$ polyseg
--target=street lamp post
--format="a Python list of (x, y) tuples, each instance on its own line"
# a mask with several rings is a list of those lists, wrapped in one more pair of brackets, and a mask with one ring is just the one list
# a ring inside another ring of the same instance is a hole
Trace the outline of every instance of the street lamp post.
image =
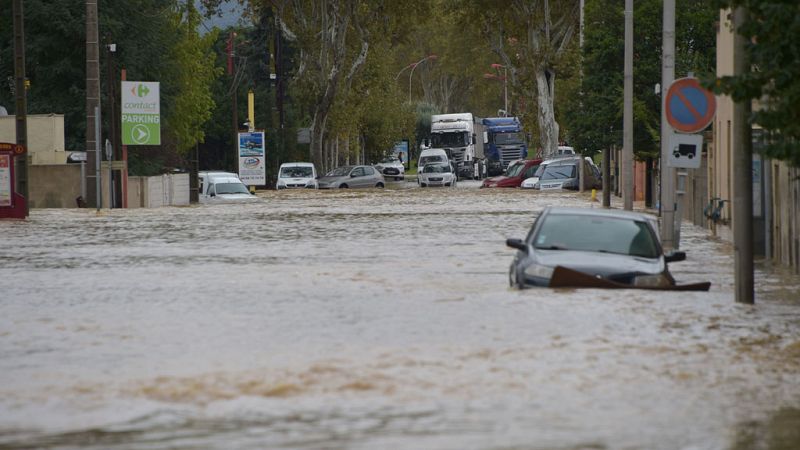
[(484, 78), (489, 79), (493, 79), (498, 80), (503, 82), (503, 89), (504, 107), (503, 112), (508, 116), (508, 106), (507, 83), (507, 67), (503, 65), (494, 63), (490, 65), (495, 69), (504, 68), (504, 73), (502, 76), (498, 74), (488, 73), (484, 73)]
[(409, 104), (411, 101), (411, 83), (414, 69), (420, 64), (429, 59), (436, 59), (438, 55), (431, 54), (414, 63), (410, 64), (406, 66), (396, 75), (395, 79), (397, 80), (402, 72), (411, 67), (411, 71), (409, 75)]

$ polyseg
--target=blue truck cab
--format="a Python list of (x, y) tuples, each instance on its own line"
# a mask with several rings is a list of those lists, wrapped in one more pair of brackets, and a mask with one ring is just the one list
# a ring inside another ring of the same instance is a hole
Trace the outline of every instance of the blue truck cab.
[(526, 137), (518, 117), (495, 117), (482, 119), (484, 130), (487, 134), (487, 141), (485, 148), (488, 176), (495, 176), (503, 173), (510, 162), (527, 158), (527, 148)]

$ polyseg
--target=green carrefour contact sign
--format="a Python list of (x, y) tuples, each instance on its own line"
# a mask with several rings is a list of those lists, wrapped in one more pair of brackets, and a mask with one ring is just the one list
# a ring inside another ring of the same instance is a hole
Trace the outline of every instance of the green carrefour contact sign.
[(122, 145), (160, 145), (160, 137), (161, 133), (160, 124), (159, 82), (136, 82), (122, 81), (121, 113)]

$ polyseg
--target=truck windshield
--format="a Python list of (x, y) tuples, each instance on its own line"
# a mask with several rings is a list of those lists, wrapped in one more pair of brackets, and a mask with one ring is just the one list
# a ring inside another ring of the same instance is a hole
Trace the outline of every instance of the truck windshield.
[(513, 133), (498, 133), (494, 134), (493, 142), (499, 145), (522, 144), (524, 143), (524, 137), (523, 133), (515, 132)]
[(450, 132), (448, 133), (434, 133), (431, 137), (432, 146), (435, 148), (465, 146), (469, 144), (468, 132)]

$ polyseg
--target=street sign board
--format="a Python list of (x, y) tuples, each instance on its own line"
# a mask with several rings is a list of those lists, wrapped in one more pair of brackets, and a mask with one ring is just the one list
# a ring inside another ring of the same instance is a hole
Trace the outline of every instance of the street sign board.
[(122, 81), (121, 111), (122, 145), (160, 145), (160, 137), (161, 133), (160, 122), (159, 82)]
[(26, 200), (22, 195), (15, 191), (15, 158), (26, 153), (26, 149), (24, 146), (12, 143), (0, 143), (0, 219), (8, 218), (23, 219), (27, 216), (27, 211)]
[(694, 133), (702, 131), (710, 124), (714, 117), (716, 106), (715, 98), (712, 93), (701, 86), (697, 78), (689, 77), (675, 80), (668, 89), (665, 100), (665, 110), (667, 122), (677, 131), (685, 133)]
[(675, 168), (689, 168), (696, 169), (700, 167), (701, 163), (703, 135), (698, 134), (669, 133), (668, 146), (670, 154), (668, 165)]
[(247, 132), (238, 134), (239, 172), (239, 177), (244, 184), (249, 185), (266, 185), (266, 168), (265, 147), (264, 132)]

